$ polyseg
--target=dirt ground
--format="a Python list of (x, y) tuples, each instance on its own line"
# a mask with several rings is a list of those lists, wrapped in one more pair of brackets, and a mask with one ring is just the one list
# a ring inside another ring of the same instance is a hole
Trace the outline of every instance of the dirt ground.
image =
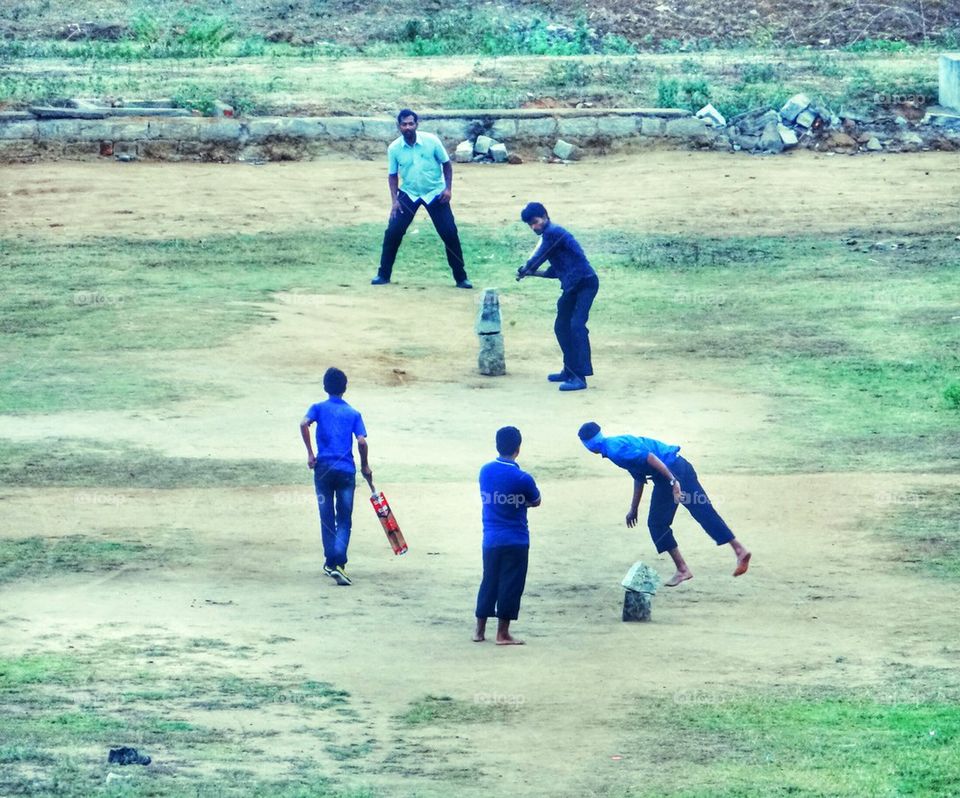
[[(737, 235), (872, 230), (921, 232), (942, 229), (945, 220), (960, 220), (960, 159), (950, 153), (862, 157), (806, 153), (767, 158), (715, 153), (651, 151), (639, 155), (602, 158), (578, 164), (469, 165), (456, 168), (455, 212), (462, 223), (491, 224), (515, 223), (522, 205), (535, 198), (550, 208), (576, 208), (580, 224), (666, 233)], [(293, 229), (327, 223), (337, 225), (384, 220), (389, 207), (383, 163), (333, 159), (262, 165), (173, 165), (158, 163), (52, 163), (4, 167), (0, 173), (0, 224), (9, 232), (30, 236), (48, 234), (63, 240), (106, 235), (157, 238)]]
[[(0, 588), (1, 651), (7, 655), (147, 636), (155, 641), (224, 640), (246, 652), (219, 655), (218, 667), (246, 676), (296, 675), (349, 690), (359, 720), (341, 732), (374, 742), (357, 763), (330, 762), (330, 773), (346, 784), (368, 784), (396, 793), (479, 795), (582, 796), (642, 783), (641, 755), (629, 748), (631, 716), (649, 695), (693, 703), (729, 691), (824, 685), (859, 687), (887, 684), (900, 667), (955, 667), (944, 629), (955, 628), (953, 589), (899, 565), (900, 550), (869, 527), (883, 509), (874, 498), (916, 477), (868, 474), (749, 476), (718, 473), (710, 463), (744, 436), (767, 436), (765, 398), (697, 383), (677, 364), (661, 363), (655, 385), (637, 370), (633, 341), (604, 342), (598, 351), (605, 377), (583, 395), (559, 395), (542, 378), (554, 355), (547, 330), (541, 341), (508, 342), (510, 375), (494, 382), (473, 375), (475, 342), (469, 323), (477, 298), (439, 285), (416, 291), (280, 298), (270, 308), (279, 321), (216, 349), (165, 354), (161, 366), (173, 372), (203, 373), (230, 386), (232, 398), (211, 404), (200, 397), (171, 409), (0, 417), (0, 436), (22, 440), (57, 435), (129, 442), (173, 455), (303, 460), (296, 424), (315, 391), (314, 360), (334, 353), (342, 363), (364, 362), (347, 397), (365, 413), (375, 471), (405, 475), (397, 484), (384, 483), (412, 549), (405, 558), (394, 558), (359, 490), (350, 555), (354, 586), (340, 589), (322, 575), (316, 514), (305, 464), (303, 485), (273, 488), (109, 492), (114, 502), (78, 503), (75, 489), (4, 490), (0, 518), (7, 537), (113, 531), (149, 542), (189, 534), (190, 557), (150, 569), (13, 584)], [(662, 153), (565, 166), (459, 168), (454, 201), (464, 222), (510, 223), (528, 198), (577, 209), (578, 225), (703, 234), (942, 230), (944, 218), (960, 219), (960, 160), (946, 153), (884, 159), (805, 156), (771, 159)], [(1, 169), (0, 224), (19, 236), (79, 240), (89, 236), (184, 237), (380, 220), (387, 211), (382, 164), (326, 161), (275, 165), (48, 164)], [(682, 510), (675, 527), (696, 579), (656, 596), (653, 624), (622, 624), (620, 579), (637, 558), (653, 563), (665, 577), (670, 563), (655, 555), (645, 531), (623, 527), (632, 484), (626, 474), (584, 452), (574, 432), (589, 417), (608, 422), (614, 431), (653, 434), (682, 443), (724, 516), (756, 556), (747, 576), (732, 580), (733, 556), (715, 548)], [(479, 503), (473, 474), (492, 454), (492, 433), (502, 423), (516, 423), (526, 436), (521, 462), (539, 478), (545, 503), (530, 514), (533, 541), (527, 591), (516, 631), (529, 645), (511, 649), (469, 642), (480, 567)], [(280, 771), (299, 755), (322, 756), (302, 733), (295, 705), (223, 716), (224, 726), (262, 736), (244, 767)], [(506, 722), (417, 727), (398, 733), (393, 717), (427, 694), (517, 706)], [(396, 352), (394, 317), (416, 318), (407, 355)], [(182, 751), (155, 751), (155, 759), (186, 768)], [(192, 722), (210, 724), (210, 712), (198, 711)]]

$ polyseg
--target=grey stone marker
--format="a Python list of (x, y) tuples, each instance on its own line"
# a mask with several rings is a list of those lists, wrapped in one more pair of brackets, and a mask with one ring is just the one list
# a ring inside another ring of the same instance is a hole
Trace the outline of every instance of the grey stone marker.
[(480, 345), (478, 363), (480, 373), (487, 376), (501, 376), (506, 373), (505, 360), (498, 292), (496, 288), (487, 288), (484, 293), (476, 324), (476, 328)]
[(638, 560), (630, 569), (621, 583), (625, 590), (622, 618), (623, 622), (642, 621), (649, 621), (651, 617), (653, 596), (660, 585), (660, 576), (653, 568)]
[(579, 150), (575, 145), (558, 138), (552, 153), (558, 158), (562, 160), (574, 160), (579, 158)]
[(939, 89), (938, 98), (940, 106), (960, 112), (960, 53), (941, 54), (939, 61)]

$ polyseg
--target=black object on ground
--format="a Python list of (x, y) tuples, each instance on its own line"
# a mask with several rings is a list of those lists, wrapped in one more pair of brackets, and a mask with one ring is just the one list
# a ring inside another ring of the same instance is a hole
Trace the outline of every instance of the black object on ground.
[(122, 747), (117, 749), (111, 749), (108, 758), (108, 763), (112, 764), (127, 765), (133, 764), (144, 765), (149, 765), (151, 761), (151, 757), (145, 755), (141, 755), (135, 748), (126, 747)]

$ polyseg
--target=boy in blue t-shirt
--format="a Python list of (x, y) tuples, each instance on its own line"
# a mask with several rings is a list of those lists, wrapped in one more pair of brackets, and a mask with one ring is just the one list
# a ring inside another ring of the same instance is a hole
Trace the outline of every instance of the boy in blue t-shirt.
[(526, 507), (538, 507), (542, 499), (533, 477), (520, 469), (516, 462), (522, 438), (518, 428), (507, 426), (496, 432), (496, 447), (500, 456), (480, 469), (479, 478), (482, 506), (483, 540), (482, 545), (483, 575), (477, 598), (475, 642), (484, 641), (487, 617), (498, 617), (497, 645), (522, 645), (523, 641), (512, 637), (509, 632), (510, 621), (517, 619), (528, 566), (529, 536)]
[[(314, 480), (320, 518), (322, 540), (325, 558), (324, 572), (342, 586), (348, 586), (353, 582), (346, 574), (347, 550), (351, 531), (356, 469), (353, 458), (353, 438), (356, 437), (362, 472), (369, 481), (373, 477), (368, 462), (368, 447), (365, 427), (360, 413), (344, 401), (342, 396), (347, 386), (347, 378), (343, 371), (330, 367), (323, 376), (323, 386), (329, 397), (326, 401), (311, 405), (300, 424), (301, 435), (307, 450), (308, 467), (314, 471)], [(309, 427), (316, 422), (316, 455), (312, 447)]]
[(635, 528), (644, 486), (649, 478), (653, 485), (648, 518), (648, 528), (658, 553), (668, 552), (676, 567), (676, 572), (664, 585), (672, 587), (690, 579), (693, 575), (681, 553), (671, 527), (679, 504), (683, 504), (694, 518), (717, 545), (730, 545), (737, 559), (733, 577), (741, 576), (748, 571), (751, 554), (736, 537), (715, 509), (700, 482), (694, 467), (679, 453), (680, 447), (649, 438), (626, 435), (604, 437), (597, 422), (586, 422), (579, 429), (578, 436), (588, 451), (602, 456), (630, 473), (634, 480), (634, 489), (631, 503), (625, 522), (627, 527)]

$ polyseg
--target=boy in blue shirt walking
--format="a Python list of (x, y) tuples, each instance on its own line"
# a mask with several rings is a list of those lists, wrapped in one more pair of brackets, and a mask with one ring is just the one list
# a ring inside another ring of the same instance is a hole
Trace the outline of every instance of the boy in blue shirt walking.
[(538, 507), (542, 501), (533, 476), (521, 470), (516, 461), (522, 440), (519, 429), (509, 426), (497, 430), (496, 445), (499, 457), (481, 468), (479, 478), (482, 506), (483, 538), (482, 547), (483, 575), (477, 598), (475, 642), (483, 642), (488, 617), (498, 617), (497, 645), (522, 645), (524, 641), (512, 637), (509, 632), (510, 622), (518, 617), (528, 564), (529, 532), (527, 521), (527, 507)]
[(679, 454), (680, 447), (663, 443), (654, 439), (627, 435), (604, 437), (596, 422), (587, 422), (579, 428), (578, 436), (588, 451), (599, 454), (630, 473), (634, 480), (634, 491), (630, 508), (625, 520), (628, 528), (636, 527), (639, 505), (647, 478), (654, 484), (648, 517), (648, 528), (658, 553), (669, 552), (677, 571), (665, 585), (671, 588), (694, 576), (681, 554), (671, 527), (678, 505), (683, 504), (708, 535), (719, 545), (730, 544), (738, 561), (732, 576), (737, 577), (747, 572), (752, 555), (738, 540), (712, 505), (692, 465)]
[[(321, 533), (325, 559), (324, 572), (342, 586), (349, 586), (352, 582), (345, 572), (347, 552), (351, 531), (356, 469), (353, 458), (353, 438), (356, 437), (362, 472), (367, 479), (373, 478), (368, 462), (368, 447), (365, 427), (360, 413), (342, 399), (347, 386), (347, 377), (340, 369), (330, 368), (324, 373), (323, 384), (329, 399), (310, 406), (300, 424), (301, 435), (307, 450), (307, 464), (314, 472), (314, 480), (321, 525)], [(309, 427), (316, 422), (316, 455), (312, 447)]]
[[(570, 232), (550, 221), (546, 208), (541, 203), (531, 202), (521, 211), (521, 218), (541, 239), (539, 247), (517, 274), (517, 280), (530, 276), (560, 279), (562, 293), (558, 301), (554, 331), (563, 356), (563, 367), (559, 372), (548, 375), (548, 381), (561, 383), (558, 389), (566, 392), (587, 389), (586, 377), (591, 376), (593, 372), (587, 323), (591, 307), (599, 287), (598, 276), (588, 261), (581, 246)], [(547, 260), (551, 265), (542, 273), (537, 270)]]

